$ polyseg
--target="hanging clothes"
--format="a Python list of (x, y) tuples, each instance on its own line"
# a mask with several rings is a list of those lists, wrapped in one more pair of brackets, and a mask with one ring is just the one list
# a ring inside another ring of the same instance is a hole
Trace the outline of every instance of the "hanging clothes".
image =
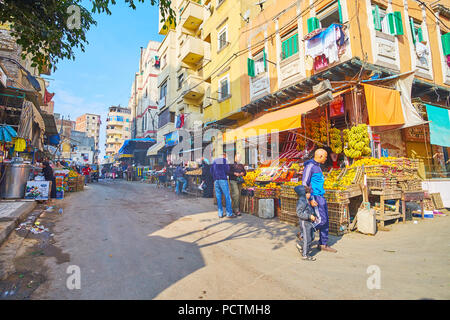
[(337, 26), (333, 24), (323, 32), (323, 53), (328, 59), (328, 63), (331, 64), (339, 60), (338, 54), (337, 35)]
[(26, 141), (22, 138), (16, 138), (15, 141), (14, 150), (17, 152), (21, 152), (25, 151), (26, 147)]
[(181, 114), (180, 117), (180, 127), (178, 128), (182, 128), (184, 126), (185, 118), (185, 114)]
[(327, 57), (323, 54), (322, 55), (315, 58), (314, 65), (314, 70), (317, 71), (318, 71), (327, 67), (328, 65), (328, 61)]

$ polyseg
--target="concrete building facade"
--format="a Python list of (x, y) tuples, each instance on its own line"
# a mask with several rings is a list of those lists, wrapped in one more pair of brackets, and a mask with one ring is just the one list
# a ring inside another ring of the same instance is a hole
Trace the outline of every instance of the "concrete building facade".
[(98, 161), (98, 156), (100, 151), (99, 144), (99, 139), (101, 119), (100, 115), (87, 113), (81, 116), (76, 118), (76, 123), (75, 130), (82, 132), (85, 132), (87, 137), (94, 137), (94, 162), (97, 163)]
[(106, 128), (106, 141), (105, 146), (106, 156), (109, 163), (114, 162), (114, 156), (117, 155), (124, 141), (131, 138), (131, 124), (132, 118), (130, 109), (118, 106), (110, 106), (108, 114)]

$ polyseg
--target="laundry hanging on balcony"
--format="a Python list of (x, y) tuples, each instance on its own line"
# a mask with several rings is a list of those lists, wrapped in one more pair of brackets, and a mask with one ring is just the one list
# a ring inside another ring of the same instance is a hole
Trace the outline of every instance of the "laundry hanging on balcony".
[[(326, 29), (310, 38), (306, 37), (306, 49), (305, 53), (307, 57), (311, 57), (314, 61), (313, 67), (316, 71), (324, 68), (330, 64), (337, 62), (345, 51), (345, 35), (342, 29), (342, 26), (337, 24), (332, 24)], [(312, 32), (318, 32), (316, 30)], [(309, 64), (309, 65), (311, 69), (311, 64)]]

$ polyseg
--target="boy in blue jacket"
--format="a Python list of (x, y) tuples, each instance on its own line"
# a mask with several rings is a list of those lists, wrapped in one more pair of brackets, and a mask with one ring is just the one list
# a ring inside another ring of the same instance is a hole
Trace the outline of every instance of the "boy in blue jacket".
[(299, 219), (299, 224), (301, 236), (302, 236), (300, 240), (296, 245), (298, 249), (302, 255), (303, 260), (311, 261), (315, 261), (316, 259), (308, 254), (310, 250), (312, 242), (314, 239), (314, 227), (313, 222), (317, 220), (313, 209), (309, 202), (311, 196), (311, 192), (309, 187), (301, 185), (294, 188), (295, 192), (299, 195), (299, 199), (297, 203), (296, 212)]

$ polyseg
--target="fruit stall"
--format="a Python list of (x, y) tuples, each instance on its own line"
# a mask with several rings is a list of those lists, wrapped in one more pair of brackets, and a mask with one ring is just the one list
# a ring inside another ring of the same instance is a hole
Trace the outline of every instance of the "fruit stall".
[(201, 180), (202, 174), (202, 168), (190, 168), (192, 169), (187, 171), (185, 176), (188, 181), (188, 185), (189, 187), (187, 193), (196, 197), (198, 197), (202, 196), (202, 190), (198, 188), (201, 185), (202, 179)]

